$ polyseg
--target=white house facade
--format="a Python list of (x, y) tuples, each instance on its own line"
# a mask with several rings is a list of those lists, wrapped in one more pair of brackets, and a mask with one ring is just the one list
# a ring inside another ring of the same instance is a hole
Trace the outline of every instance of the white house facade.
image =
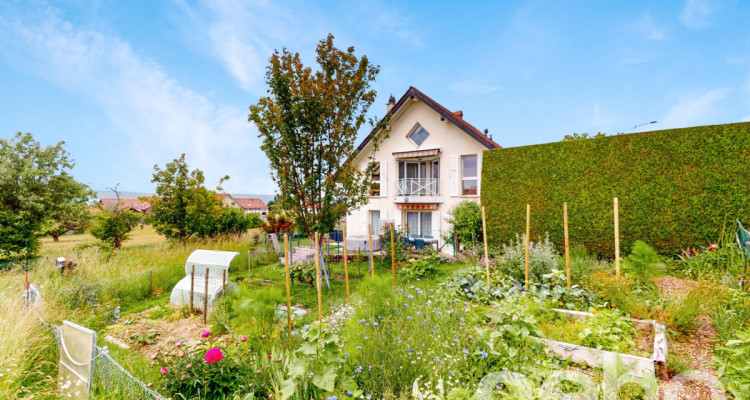
[(352, 211), (347, 218), (347, 234), (351, 236), (367, 235), (370, 225), (375, 236), (380, 233), (386, 224), (393, 222), (397, 228), (413, 237), (420, 237), (437, 243), (439, 247), (444, 244), (443, 237), (449, 230), (448, 218), (450, 210), (460, 201), (467, 200), (480, 202), (482, 151), (501, 147), (489, 137), (465, 121), (461, 111), (451, 112), (412, 86), (396, 103), (392, 96), (388, 105), (389, 120), (381, 135), (388, 134), (379, 143), (376, 151), (369, 135), (358, 147), (359, 151), (353, 161), (364, 170), (370, 163), (374, 163), (371, 178), (371, 190), (368, 204)]

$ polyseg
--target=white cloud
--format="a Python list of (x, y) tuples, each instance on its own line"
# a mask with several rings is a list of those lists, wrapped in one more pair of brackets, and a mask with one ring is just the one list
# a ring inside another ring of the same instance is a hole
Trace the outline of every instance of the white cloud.
[(692, 126), (710, 123), (712, 118), (717, 114), (717, 103), (727, 97), (731, 90), (726, 88), (717, 88), (698, 96), (692, 95), (683, 97), (659, 122), (659, 129), (665, 129)]
[(153, 164), (162, 165), (185, 152), (191, 168), (200, 168), (206, 173), (206, 185), (212, 189), (222, 175), (229, 174), (233, 178), (224, 186), (227, 190), (262, 193), (271, 193), (273, 189), (264, 155), (260, 151), (255, 129), (248, 124), (245, 110), (217, 105), (204, 96), (183, 86), (165, 73), (157, 63), (140, 55), (127, 43), (118, 38), (75, 26), (60, 18), (58, 11), (46, 5), (31, 10), (0, 13), (0, 55), (14, 63), (17, 68), (36, 75), (70, 92), (81, 94), (95, 101), (112, 122), (115, 133), (124, 139), (117, 156), (113, 156), (111, 165), (102, 166), (102, 170), (112, 173), (111, 182), (123, 181), (121, 174), (130, 176), (134, 184), (144, 185), (149, 181)]
[(667, 38), (666, 28), (658, 25), (653, 16), (650, 12), (646, 11), (634, 24), (634, 29), (638, 34), (643, 36), (646, 40), (662, 40)]
[(461, 94), (484, 94), (494, 92), (500, 90), (502, 86), (488, 84), (486, 83), (474, 80), (465, 80), (453, 83), (450, 87), (453, 90)]
[(680, 19), (684, 26), (691, 29), (698, 29), (708, 27), (712, 22), (712, 16), (716, 10), (715, 5), (708, 0), (687, 0), (680, 16)]

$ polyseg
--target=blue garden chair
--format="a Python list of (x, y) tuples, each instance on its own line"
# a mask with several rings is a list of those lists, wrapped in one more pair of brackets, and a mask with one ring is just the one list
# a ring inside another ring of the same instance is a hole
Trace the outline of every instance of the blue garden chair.
[(416, 250), (421, 250), (424, 248), (425, 242), (423, 238), (415, 238), (415, 246)]

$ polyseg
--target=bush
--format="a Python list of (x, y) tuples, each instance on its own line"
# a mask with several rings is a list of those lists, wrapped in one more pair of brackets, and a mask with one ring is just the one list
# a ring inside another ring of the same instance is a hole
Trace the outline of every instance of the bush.
[(272, 217), (269, 217), (267, 221), (262, 223), (261, 230), (266, 233), (292, 233), (294, 230), (294, 223), (288, 218), (282, 214), (278, 214)]
[(641, 281), (644, 282), (649, 280), (653, 274), (654, 268), (661, 264), (661, 259), (654, 249), (643, 241), (638, 240), (634, 244), (630, 255), (625, 260), (625, 267), (634, 276)]
[(450, 229), (444, 239), (446, 242), (453, 243), (454, 239), (454, 234), (457, 234), (459, 242), (464, 244), (467, 249), (469, 244), (482, 243), (483, 236), (481, 210), (480, 205), (473, 201), (464, 200), (455, 205), (450, 211), (450, 220), (449, 218)]
[(254, 213), (251, 213), (247, 215), (248, 225), (249, 223), (248, 229), (253, 229), (260, 228), (263, 222), (260, 216), (259, 215)]
[[(531, 248), (529, 258), (529, 279), (538, 282), (542, 280), (543, 276), (550, 273), (553, 269), (557, 269), (558, 265), (558, 255), (553, 245), (549, 240), (549, 236), (545, 236), (543, 240), (537, 243), (530, 242), (532, 247)], [(516, 235), (516, 239), (511, 239), (508, 244), (502, 246), (503, 254), (499, 261), (498, 266), (499, 270), (505, 274), (521, 282), (525, 281), (525, 242), (526, 238), (525, 235)]]
[(715, 350), (714, 362), (719, 378), (725, 389), (734, 395), (738, 399), (744, 398), (750, 391), (750, 362), (750, 329), (745, 329), (737, 332), (734, 338)]
[(603, 256), (612, 257), (614, 252), (613, 221), (613, 197), (619, 197), (621, 239), (622, 249), (627, 252), (637, 239), (650, 243), (661, 254), (677, 254), (683, 249), (712, 243), (719, 237), (723, 224), (731, 218), (750, 219), (750, 186), (739, 182), (750, 174), (747, 156), (750, 152), (750, 123), (737, 123), (622, 135), (486, 151), (483, 157), (481, 202), (487, 210), (487, 222), (491, 243), (506, 242), (525, 228), (525, 205), (530, 203), (532, 235), (548, 232), (553, 242), (563, 244), (563, 222), (562, 203), (568, 202), (570, 239)]
[(406, 281), (410, 281), (423, 278), (434, 275), (437, 270), (437, 267), (444, 262), (444, 261), (440, 255), (434, 252), (429, 252), (416, 259), (411, 259), (404, 263), (403, 263), (399, 272), (399, 276)]

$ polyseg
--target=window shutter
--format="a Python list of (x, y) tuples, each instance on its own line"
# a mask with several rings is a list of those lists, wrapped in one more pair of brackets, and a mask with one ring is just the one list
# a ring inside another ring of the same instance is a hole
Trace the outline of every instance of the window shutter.
[(432, 230), (431, 234), (433, 238), (438, 239), (438, 248), (439, 246), (441, 233), (440, 224), (441, 223), (440, 218), (440, 211), (433, 211), (432, 214), (432, 221), (431, 226), (432, 224)]
[(387, 161), (380, 161), (380, 189), (381, 197), (388, 197), (388, 165)]
[(394, 229), (401, 231), (403, 230), (402, 225), (402, 214), (401, 210), (396, 209), (394, 213)]
[(459, 196), (459, 183), (460, 179), (459, 172), (459, 156), (453, 155), (451, 158), (450, 181), (451, 187), (451, 196)]

